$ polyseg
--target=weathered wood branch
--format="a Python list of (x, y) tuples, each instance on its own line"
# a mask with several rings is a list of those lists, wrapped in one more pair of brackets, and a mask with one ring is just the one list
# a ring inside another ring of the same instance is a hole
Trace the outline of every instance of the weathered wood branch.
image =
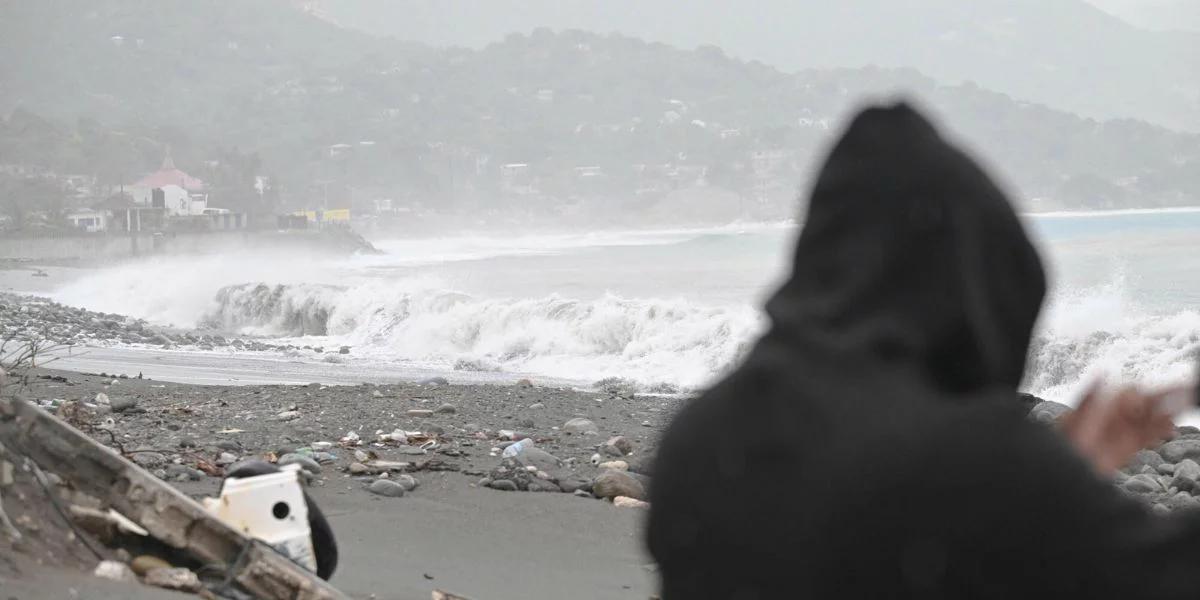
[(347, 597), (311, 572), (258, 541), (249, 539), (212, 516), (199, 504), (117, 453), (31, 403), (17, 399), (0, 401), (0, 441), (31, 459), (43, 469), (55, 473), (81, 491), (97, 498), (138, 524), (163, 543), (187, 553), (199, 562), (233, 567), (233, 579), (251, 594), (267, 600), (339, 600)]

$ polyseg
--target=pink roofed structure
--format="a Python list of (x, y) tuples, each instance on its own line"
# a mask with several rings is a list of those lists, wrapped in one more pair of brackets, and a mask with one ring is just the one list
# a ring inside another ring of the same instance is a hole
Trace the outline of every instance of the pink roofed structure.
[(191, 192), (202, 191), (204, 187), (204, 182), (178, 169), (174, 164), (172, 158), (168, 155), (164, 160), (161, 168), (156, 172), (150, 174), (133, 183), (131, 187), (150, 189), (159, 188), (169, 185), (175, 185)]

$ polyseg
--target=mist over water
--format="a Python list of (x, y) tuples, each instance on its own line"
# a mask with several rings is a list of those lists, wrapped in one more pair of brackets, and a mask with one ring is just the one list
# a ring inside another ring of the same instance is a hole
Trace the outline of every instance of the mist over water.
[[(60, 287), (54, 297), (65, 303), (144, 318), (156, 323), (270, 338), (298, 345), (353, 348), (348, 360), (381, 361), (402, 368), (540, 375), (585, 384), (618, 377), (655, 391), (700, 389), (738, 362), (767, 324), (760, 307), (787, 270), (796, 226), (741, 224), (719, 228), (500, 237), (482, 235), (378, 241), (385, 254), (332, 260), (266, 254), (247, 261), (225, 255), (161, 258), (105, 269)], [(1200, 211), (1140, 211), (1132, 212), (1030, 216), (1027, 221), (1046, 258), (1053, 286), (1030, 355), (1026, 389), (1055, 399), (1070, 400), (1088, 381), (1104, 376), (1160, 385), (1191, 377), (1194, 356), (1200, 345), (1200, 284), (1189, 277), (1200, 265), (1189, 249), (1200, 240)]]

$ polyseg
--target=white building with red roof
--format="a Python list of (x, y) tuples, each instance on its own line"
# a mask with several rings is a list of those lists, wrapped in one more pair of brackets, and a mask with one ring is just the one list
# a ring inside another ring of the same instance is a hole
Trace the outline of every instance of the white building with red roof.
[(153, 190), (174, 186), (192, 194), (202, 194), (206, 188), (204, 182), (177, 168), (173, 162), (172, 158), (168, 155), (164, 160), (160, 169), (143, 177), (132, 184), (125, 186), (125, 192), (131, 196), (135, 204), (149, 206), (152, 202)]

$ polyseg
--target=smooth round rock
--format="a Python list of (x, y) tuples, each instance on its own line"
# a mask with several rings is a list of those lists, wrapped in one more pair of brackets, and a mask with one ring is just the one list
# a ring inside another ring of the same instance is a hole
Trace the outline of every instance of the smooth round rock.
[(641, 500), (645, 498), (645, 488), (638, 479), (623, 471), (611, 470), (605, 470), (593, 479), (591, 492), (596, 496), (602, 498), (614, 498), (618, 496), (625, 496)]
[(1134, 493), (1145, 494), (1163, 491), (1163, 487), (1159, 483), (1154, 477), (1144, 474), (1139, 474), (1131, 477), (1121, 485), (1126, 490)]
[(295, 453), (289, 453), (280, 457), (277, 462), (277, 466), (283, 466), (291, 464), (296, 464), (300, 466), (302, 471), (308, 472), (313, 475), (319, 475), (322, 471), (320, 464), (310, 457)]
[(582, 418), (573, 418), (565, 423), (562, 428), (563, 432), (579, 435), (592, 435), (600, 433), (598, 427), (590, 420)]
[(161, 558), (151, 555), (139, 555), (132, 560), (130, 564), (131, 569), (139, 576), (143, 576), (151, 570), (161, 568), (172, 568), (171, 564)]
[(1177, 463), (1185, 459), (1200, 460), (1200, 440), (1190, 439), (1179, 439), (1168, 442), (1164, 444), (1158, 449), (1158, 453), (1168, 462)]
[(371, 483), (368, 489), (371, 493), (387, 497), (402, 497), (406, 491), (403, 485), (397, 482), (386, 479), (378, 479)]
[(489, 485), (490, 488), (503, 491), (517, 491), (518, 489), (517, 485), (513, 481), (505, 479), (501, 479), (497, 480), (493, 480)]
[(1143, 466), (1149, 466), (1157, 468), (1166, 462), (1160, 454), (1152, 450), (1143, 449), (1136, 452), (1125, 469), (1128, 473), (1136, 473), (1140, 472)]
[(1071, 411), (1070, 407), (1060, 403), (1052, 401), (1044, 401), (1034, 406), (1029, 413), (1029, 417), (1035, 421), (1047, 423), (1052, 423)]

